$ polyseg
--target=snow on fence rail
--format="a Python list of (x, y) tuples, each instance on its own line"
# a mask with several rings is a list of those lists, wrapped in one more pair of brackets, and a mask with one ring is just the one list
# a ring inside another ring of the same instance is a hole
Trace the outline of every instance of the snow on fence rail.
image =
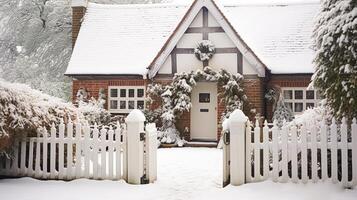
[(101, 179), (118, 180), (122, 178), (126, 180), (127, 176), (126, 149), (126, 131), (125, 124), (117, 124), (115, 128), (109, 127), (104, 127), (100, 128), (96, 125), (92, 126), (69, 122), (65, 125), (62, 120), (57, 129), (53, 123), (49, 134), (46, 130), (43, 134), (36, 137), (29, 137), (17, 142), (14, 148), (14, 155), (13, 159), (8, 159), (3, 157), (0, 163), (0, 174), (7, 176), (26, 176), (44, 179), (51, 179), (70, 180), (80, 178)]
[[(270, 128), (267, 122), (261, 127), (257, 121), (254, 126), (244, 116), (239, 120), (230, 118), (229, 121), (230, 142), (224, 146), (224, 180), (226, 181), (230, 179), (231, 184), (235, 185), (239, 185), (245, 182), (256, 182), (272, 178), (273, 181), (284, 182), (288, 181), (305, 183), (309, 181), (315, 182), (329, 179), (336, 183), (340, 183), (346, 187), (352, 187), (357, 185), (357, 124), (354, 118), (349, 126), (344, 118), (341, 123), (337, 123), (334, 118), (330, 126), (323, 122), (317, 125), (302, 126), (286, 124), (280, 129), (275, 124)], [(231, 163), (245, 163), (245, 166), (235, 166)], [(242, 146), (236, 141), (245, 141)], [(245, 152), (245, 156), (240, 155), (242, 151)], [(228, 183), (224, 182), (224, 186)]]

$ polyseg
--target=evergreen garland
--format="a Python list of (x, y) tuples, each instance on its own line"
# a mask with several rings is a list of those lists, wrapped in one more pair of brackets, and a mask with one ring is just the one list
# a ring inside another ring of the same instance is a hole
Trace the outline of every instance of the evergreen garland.
[(158, 97), (162, 100), (161, 109), (153, 111), (146, 111), (146, 113), (154, 112), (161, 111), (161, 115), (162, 131), (175, 129), (175, 121), (180, 118), (185, 111), (189, 111), (192, 106), (191, 99), (191, 93), (194, 86), (196, 85), (197, 81), (208, 81), (217, 82), (223, 89), (218, 95), (222, 98), (220, 103), (224, 103), (225, 107), (225, 110), (221, 118), (222, 122), (226, 118), (236, 109), (242, 109), (244, 102), (248, 105), (247, 98), (243, 89), (243, 76), (239, 74), (234, 75), (222, 69), (217, 72), (208, 67), (206, 67), (202, 70), (192, 71), (189, 73), (184, 72), (175, 74), (171, 83), (167, 85), (155, 84), (150, 84), (147, 91), (149, 96), (148, 100), (148, 104), (153, 103), (153, 98)]

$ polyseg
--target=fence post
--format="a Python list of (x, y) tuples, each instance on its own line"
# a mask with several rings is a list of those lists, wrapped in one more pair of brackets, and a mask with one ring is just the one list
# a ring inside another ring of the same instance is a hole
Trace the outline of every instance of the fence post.
[(141, 184), (141, 179), (144, 175), (143, 158), (143, 141), (141, 141), (140, 134), (144, 132), (144, 126), (145, 116), (139, 109), (135, 109), (129, 113), (125, 120), (127, 124), (127, 137), (128, 147), (127, 151), (128, 157), (127, 155), (128, 163), (128, 183), (133, 184)]
[(230, 141), (231, 162), (230, 165), (231, 180), (231, 184), (236, 186), (241, 185), (245, 183), (245, 164), (246, 160), (245, 155), (245, 126), (248, 119), (241, 110), (237, 109), (230, 115), (229, 119)]

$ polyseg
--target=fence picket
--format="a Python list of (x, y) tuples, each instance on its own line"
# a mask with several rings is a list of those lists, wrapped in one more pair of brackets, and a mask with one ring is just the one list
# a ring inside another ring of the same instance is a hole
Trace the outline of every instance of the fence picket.
[(48, 133), (46, 129), (44, 129), (43, 136), (42, 135), (43, 141), (43, 146), (42, 163), (43, 163), (42, 168), (43, 166), (42, 172), (43, 172), (42, 174), (42, 178), (45, 179), (48, 177), (48, 161), (47, 163), (48, 159)]
[(19, 149), (19, 143), (18, 140), (15, 144), (14, 155), (15, 156), (13, 161), (12, 170), (13, 174), (14, 172), (14, 176), (18, 176), (19, 174), (19, 168), (18, 164), (19, 160), (18, 161)]
[(29, 176), (33, 176), (34, 172), (33, 165), (34, 155), (33, 157), (34, 153), (34, 139), (32, 138), (30, 138), (29, 143), (29, 152), (28, 169), (27, 173)]
[(27, 170), (26, 165), (26, 150), (27, 142), (24, 138), (21, 142), (21, 158), (20, 167), (21, 175), (26, 175)]
[(93, 179), (98, 179), (98, 152), (99, 134), (99, 130), (97, 124), (95, 124), (94, 127), (93, 132), (92, 147), (92, 151), (91, 153), (93, 169), (92, 176)]
[(35, 177), (40, 178), (42, 175), (40, 169), (41, 166), (40, 159), (41, 161), (40, 157), (41, 153), (40, 155), (40, 144), (41, 146), (40, 138), (40, 134), (38, 133), (37, 135), (36, 146), (35, 163)]
[(347, 187), (348, 185), (348, 159), (347, 140), (347, 125), (345, 117), (344, 119), (343, 117), (340, 129), (341, 131), (341, 156), (342, 156), (341, 160), (342, 167), (341, 165), (342, 171), (342, 177), (341, 181), (343, 186)]
[(84, 173), (84, 177), (86, 178), (90, 178), (90, 165), (91, 153), (90, 149), (91, 143), (90, 132), (90, 128), (88, 123), (86, 123), (84, 127), (84, 161), (84, 169), (85, 169)]
[(301, 128), (301, 177), (303, 183), (307, 183), (308, 181), (308, 175), (307, 164), (308, 166), (307, 157), (307, 132), (306, 125), (303, 125)]
[(78, 118), (75, 127), (75, 158), (76, 156), (75, 162), (76, 160), (75, 167), (75, 178), (79, 178), (83, 177), (82, 170), (82, 146), (82, 139), (81, 141), (82, 135), (82, 127), (80, 121), (79, 123), (79, 119)]
[(258, 120), (256, 120), (254, 130), (254, 179), (255, 181), (259, 181), (261, 179), (260, 170), (261, 166), (260, 165), (260, 129)]
[(351, 128), (352, 146), (352, 164), (353, 170), (352, 175), (352, 182), (353, 186), (356, 186), (357, 184), (357, 122), (356, 118), (353, 118)]
[(264, 121), (263, 134), (263, 166), (263, 179), (266, 180), (269, 176), (269, 129), (268, 125), (267, 120)]
[(107, 131), (108, 130), (103, 127), (102, 126), (101, 133), (101, 164), (101, 170), (100, 177), (104, 179), (107, 175), (106, 174), (107, 164), (106, 160), (107, 161), (106, 149), (107, 145), (106, 141)]
[(291, 127), (291, 162), (291, 177), (293, 182), (298, 182), (298, 167), (297, 150), (297, 128), (295, 124)]
[(320, 134), (321, 152), (321, 177), (324, 182), (328, 177), (328, 171), (327, 166), (328, 168), (327, 161), (327, 127), (325, 123), (325, 119), (323, 119), (320, 124)]
[(64, 132), (65, 126), (63, 122), (63, 119), (61, 119), (59, 126), (59, 131), (58, 150), (58, 156), (59, 160), (58, 165), (58, 178), (62, 180), (64, 177)]
[(244, 163), (246, 163), (245, 171), (246, 169), (246, 182), (248, 183), (252, 181), (252, 174), (251, 157), (251, 124), (249, 120), (248, 120), (246, 124), (246, 137), (245, 135), (246, 143), (246, 157), (248, 160), (249, 161)]
[(288, 180), (288, 127), (285, 123), (284, 126), (283, 125), (281, 133), (282, 141), (281, 145), (282, 159), (282, 177), (281, 181), (283, 182), (287, 182)]
[(53, 123), (51, 128), (50, 141), (50, 173), (50, 178), (53, 179), (55, 178), (56, 172), (55, 164), (57, 159), (56, 156), (56, 129), (54, 123)]
[(337, 159), (337, 127), (335, 118), (333, 118), (330, 130), (331, 140), (331, 175), (332, 181), (333, 183), (337, 183), (338, 179), (338, 173), (337, 175), (338, 170), (337, 165), (338, 160)]
[(272, 133), (273, 147), (272, 151), (273, 153), (273, 181), (277, 182), (279, 177), (279, 151), (278, 136), (280, 131), (279, 130), (276, 125), (276, 122), (274, 122), (274, 125), (272, 129)]
[(69, 117), (69, 121), (67, 124), (67, 133), (66, 137), (67, 141), (67, 156), (66, 161), (67, 159), (66, 172), (66, 176), (67, 180), (71, 180), (74, 176), (73, 171), (73, 124), (70, 118)]
[(114, 131), (112, 126), (109, 127), (108, 135), (109, 139), (108, 146), (109, 162), (109, 166), (108, 168), (109, 172), (107, 177), (108, 179), (112, 179), (114, 178), (113, 163), (114, 144), (115, 140), (114, 142)]
[[(121, 164), (120, 166), (121, 160), (121, 128), (119, 123), (118, 121), (115, 131), (115, 157), (116, 167), (116, 171), (115, 175), (116, 179), (120, 179), (122, 177), (121, 174)], [(125, 146), (125, 151), (123, 152), (124, 158), (124, 162), (125, 162), (123, 166), (124, 167), (123, 172), (124, 175), (123, 176), (124, 180), (127, 180), (127, 164), (126, 159), (127, 161), (127, 149)], [(123, 134), (123, 141), (126, 141), (126, 135), (124, 136)], [(127, 142), (123, 143), (126, 144), (126, 143)]]
[(314, 123), (313, 125), (312, 123), (310, 131), (311, 130), (310, 134), (311, 138), (310, 144), (311, 146), (311, 172), (312, 180), (313, 182), (317, 182), (318, 178), (318, 168), (317, 151), (317, 136), (316, 131), (317, 133), (317, 129)]

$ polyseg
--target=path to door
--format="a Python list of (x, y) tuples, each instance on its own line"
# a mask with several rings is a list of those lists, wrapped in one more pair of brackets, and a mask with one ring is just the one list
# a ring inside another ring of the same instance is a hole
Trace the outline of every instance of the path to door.
[(192, 197), (198, 197), (213, 189), (218, 189), (222, 187), (222, 152), (220, 149), (212, 148), (174, 148), (170, 149), (158, 149), (158, 180), (157, 182), (163, 190), (172, 191), (176, 194), (174, 199), (189, 199)]

